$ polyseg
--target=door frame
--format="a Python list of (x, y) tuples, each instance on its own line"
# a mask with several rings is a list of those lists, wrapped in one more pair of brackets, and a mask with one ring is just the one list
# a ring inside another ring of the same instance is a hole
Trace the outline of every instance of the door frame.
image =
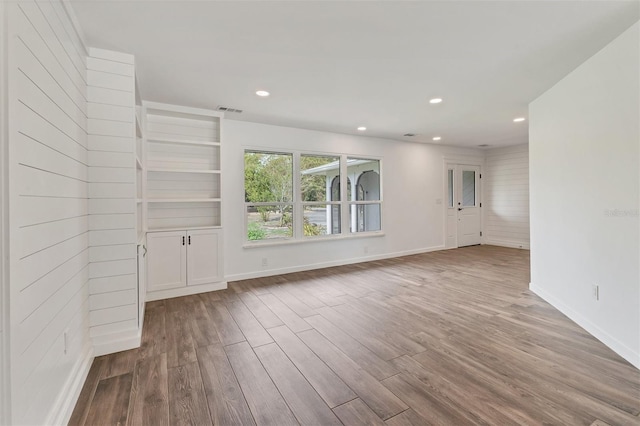
[[(456, 166), (471, 166), (478, 167), (479, 171), (479, 179), (477, 189), (478, 205), (481, 206), (484, 191), (482, 175), (484, 166), (484, 159), (480, 157), (451, 157), (443, 156), (443, 168), (442, 175), (443, 179), (442, 192), (442, 213), (443, 225), (442, 229), (443, 235), (443, 241), (442, 246), (446, 249), (451, 249), (458, 248), (458, 242), (457, 223), (458, 213), (456, 209), (455, 214), (456, 220), (455, 243), (451, 245), (447, 244), (448, 225), (447, 221), (448, 201), (448, 171), (453, 165), (454, 171)], [(484, 228), (484, 210), (480, 207), (480, 229), (482, 234), (480, 238), (480, 244), (484, 244), (484, 233), (482, 232)], [(455, 208), (455, 196), (454, 198), (454, 210)], [(454, 189), (455, 187), (455, 180), (454, 181)], [(454, 177), (455, 178), (455, 170)]]

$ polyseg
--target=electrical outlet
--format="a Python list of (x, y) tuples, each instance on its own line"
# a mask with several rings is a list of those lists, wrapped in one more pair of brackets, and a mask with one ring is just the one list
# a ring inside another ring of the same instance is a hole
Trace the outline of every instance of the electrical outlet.
[(267, 267), (268, 265), (268, 258), (262, 258), (261, 265), (262, 263), (262, 267)]
[(598, 301), (599, 299), (599, 286), (598, 284), (594, 284), (592, 288), (592, 292), (594, 299)]

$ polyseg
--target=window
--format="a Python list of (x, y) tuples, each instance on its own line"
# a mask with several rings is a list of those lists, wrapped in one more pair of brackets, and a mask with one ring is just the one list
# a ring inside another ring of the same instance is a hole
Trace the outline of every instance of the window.
[(350, 209), (350, 229), (351, 233), (377, 231), (381, 230), (381, 197), (380, 174), (380, 167), (379, 160), (356, 158), (348, 158), (347, 163), (347, 168), (349, 175), (356, 183), (355, 199), (351, 198)]
[(302, 154), (300, 158), (301, 182), (300, 186), (303, 215), (303, 236), (308, 237), (341, 233), (341, 216), (340, 190), (339, 186), (340, 180), (340, 156), (326, 156), (308, 155)]
[(380, 161), (376, 159), (350, 158), (344, 155), (269, 152), (246, 150), (245, 155), (245, 205), (247, 241), (283, 239), (308, 239), (377, 231), (381, 231), (381, 202)]
[(293, 236), (294, 223), (293, 208), (293, 154), (245, 151), (245, 195), (247, 231), (247, 238), (252, 241), (270, 239), (289, 238)]
[(476, 186), (475, 177), (475, 171), (471, 170), (463, 170), (462, 175), (462, 196), (463, 200), (462, 205), (464, 207), (475, 207), (476, 203), (475, 196), (475, 184)]

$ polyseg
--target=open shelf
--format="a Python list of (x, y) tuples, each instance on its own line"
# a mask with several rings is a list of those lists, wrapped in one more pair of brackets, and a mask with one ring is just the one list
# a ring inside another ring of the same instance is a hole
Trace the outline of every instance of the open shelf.
[(219, 226), (184, 226), (180, 227), (159, 227), (149, 228), (149, 231), (175, 231), (193, 230), (216, 229), (220, 229), (223, 227)]
[(146, 200), (149, 203), (192, 203), (197, 202), (195, 203), (214, 202), (219, 202), (222, 200), (219, 198), (184, 198), (162, 199), (159, 198), (157, 199), (150, 198)]
[(163, 172), (172, 173), (190, 173), (211, 174), (220, 174), (220, 170), (216, 170), (194, 169), (188, 169), (166, 168), (148, 168), (147, 171), (150, 172), (156, 172), (165, 173)]
[(221, 181), (220, 158), (221, 147), (220, 140), (220, 115), (199, 110), (149, 103), (142, 121), (145, 126), (144, 174), (145, 178), (144, 199), (144, 207), (147, 231), (177, 231), (221, 228)]
[(148, 137), (146, 141), (154, 143), (177, 144), (191, 145), (202, 146), (220, 146), (220, 142), (212, 142), (196, 141), (190, 140), (169, 138), (153, 137)]

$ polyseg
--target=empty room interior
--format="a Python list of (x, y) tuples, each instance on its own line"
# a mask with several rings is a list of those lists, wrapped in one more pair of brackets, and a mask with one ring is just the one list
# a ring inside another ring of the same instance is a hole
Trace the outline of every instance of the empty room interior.
[(368, 1), (0, 0), (0, 424), (5, 425), (531, 425), (640, 425), (640, 2), (636, 0), (578, 1)]

